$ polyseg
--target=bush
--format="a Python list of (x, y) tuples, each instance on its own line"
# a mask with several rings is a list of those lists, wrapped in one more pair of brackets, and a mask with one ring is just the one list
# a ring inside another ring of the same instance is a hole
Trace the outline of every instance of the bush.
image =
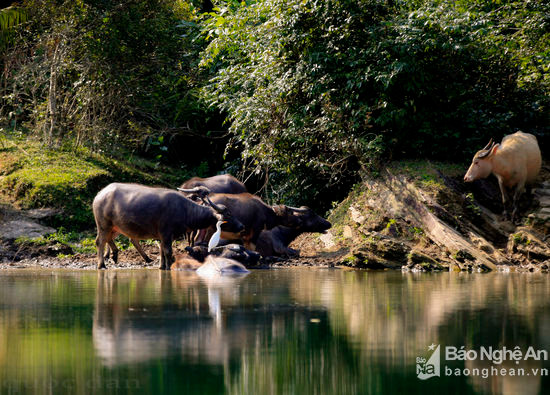
[[(116, 151), (120, 146), (141, 150), (161, 161), (176, 159), (181, 163), (181, 154), (173, 155), (171, 143), (175, 136), (183, 136), (193, 141), (207, 133), (210, 127), (209, 120), (214, 117), (198, 97), (198, 88), (202, 77), (198, 71), (198, 54), (202, 47), (198, 25), (194, 22), (197, 11), (190, 2), (164, 0), (86, 1), (26, 0), (22, 3), (29, 15), (29, 21), (16, 27), (15, 45), (4, 51), (1, 63), (5, 71), (2, 76), (1, 93), (7, 100), (0, 108), (0, 117), (9, 122), (11, 127), (37, 134), (47, 146), (62, 146), (68, 142), (76, 146), (85, 145), (104, 152)], [(159, 138), (165, 142), (157, 147), (149, 145), (149, 141), (158, 142)]]

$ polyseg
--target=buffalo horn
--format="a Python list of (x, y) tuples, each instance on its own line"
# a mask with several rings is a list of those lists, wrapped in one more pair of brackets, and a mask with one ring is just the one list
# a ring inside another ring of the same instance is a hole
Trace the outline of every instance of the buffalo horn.
[(491, 147), (492, 147), (493, 141), (493, 139), (491, 138), (488, 144), (486, 144), (488, 145), (484, 147), (483, 150), (488, 150), (490, 146)]
[(211, 199), (207, 196), (206, 195), (206, 199), (208, 203), (213, 209), (219, 213), (223, 213), (224, 209), (224, 207), (221, 207), (212, 202)]
[(179, 188), (176, 189), (181, 192), (188, 193), (196, 194), (201, 198), (205, 197), (206, 196), (210, 193), (210, 191), (207, 187), (203, 186), (197, 186), (197, 187), (189, 189)]
[(289, 206), (286, 206), (290, 209), (297, 212), (301, 212), (304, 213), (309, 211), (309, 208), (305, 207), (297, 208)]
[(481, 159), (487, 157), (491, 152), (493, 148), (496, 144), (494, 141), (493, 143), (491, 138), (490, 144), (489, 144), (482, 150), (483, 152), (476, 157), (479, 159)]

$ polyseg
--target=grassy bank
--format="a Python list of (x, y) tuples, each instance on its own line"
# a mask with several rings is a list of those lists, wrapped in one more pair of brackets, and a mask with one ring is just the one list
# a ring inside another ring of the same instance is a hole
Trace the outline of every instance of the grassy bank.
[(45, 208), (43, 207), (59, 209), (61, 213), (49, 219), (49, 225), (75, 231), (94, 228), (93, 216), (91, 210), (91, 202), (99, 190), (111, 182), (133, 182), (154, 185), (176, 187), (190, 175), (186, 169), (174, 169), (127, 153), (124, 159), (100, 155), (82, 147), (50, 150), (33, 140), (8, 137), (3, 140), (0, 146), (0, 184), (1, 196), (4, 201), (22, 209)]

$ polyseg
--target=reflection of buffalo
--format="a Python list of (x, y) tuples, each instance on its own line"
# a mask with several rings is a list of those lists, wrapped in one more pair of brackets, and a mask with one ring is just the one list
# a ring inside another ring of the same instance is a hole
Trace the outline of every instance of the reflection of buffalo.
[[(244, 311), (239, 308), (244, 298), (253, 293), (244, 279), (225, 276), (202, 278), (193, 272), (174, 271), (169, 273), (157, 272), (147, 272), (137, 279), (135, 273), (98, 272), (93, 328), (93, 341), (96, 352), (106, 366), (147, 361), (179, 354), (187, 359), (205, 361), (212, 364), (225, 364), (231, 356), (238, 358), (244, 348), (255, 347), (258, 333), (276, 333), (284, 337), (286, 319), (299, 319), (302, 325), (309, 320), (309, 315), (322, 316), (326, 314), (303, 308), (293, 310), (273, 308), (269, 311)], [(280, 297), (281, 293), (289, 293), (283, 286), (274, 298)], [(148, 289), (153, 299), (149, 301), (143, 292)], [(275, 304), (277, 299), (273, 299), (270, 303)]]

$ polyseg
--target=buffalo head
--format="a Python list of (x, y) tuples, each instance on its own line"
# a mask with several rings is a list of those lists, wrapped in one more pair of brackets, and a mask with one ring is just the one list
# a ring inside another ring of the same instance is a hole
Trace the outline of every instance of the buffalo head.
[(480, 179), (487, 178), (491, 173), (493, 169), (492, 159), (494, 154), (498, 148), (500, 144), (497, 144), (491, 139), (486, 147), (476, 153), (468, 170), (464, 177), (464, 182), (471, 182)]
[(215, 216), (220, 220), (226, 222), (221, 225), (221, 229), (226, 232), (229, 232), (239, 234), (245, 230), (245, 226), (235, 217), (231, 213), (229, 209), (225, 205), (221, 204), (215, 204), (207, 195), (203, 201), (215, 210)]
[(323, 233), (331, 227), (331, 223), (326, 220), (315, 213), (311, 208), (304, 206), (298, 208), (284, 205), (272, 206), (276, 214), (284, 219), (281, 224), (288, 227), (305, 232), (316, 232)]

